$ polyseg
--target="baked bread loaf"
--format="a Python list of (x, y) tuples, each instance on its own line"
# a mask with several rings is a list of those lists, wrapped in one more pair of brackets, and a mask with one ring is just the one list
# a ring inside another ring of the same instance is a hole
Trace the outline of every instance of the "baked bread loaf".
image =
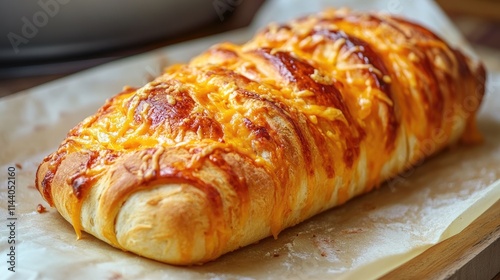
[(484, 93), (485, 71), (481, 64), (469, 59), (428, 30), (407, 20), (386, 15), (354, 12), (342, 9), (329, 10), (280, 25), (271, 24), (243, 46), (225, 43), (214, 46), (187, 64), (171, 66), (159, 77), (139, 89), (129, 88), (107, 101), (96, 114), (87, 118), (71, 130), (56, 152), (45, 158), (37, 170), (36, 185), (44, 199), (72, 224), (79, 237), (83, 230), (118, 248), (170, 264), (198, 264), (213, 260), (225, 253), (272, 235), (277, 238), (279, 232), (316, 214), (369, 191), (425, 158), (462, 139), (468, 142), (479, 139), (474, 118)]

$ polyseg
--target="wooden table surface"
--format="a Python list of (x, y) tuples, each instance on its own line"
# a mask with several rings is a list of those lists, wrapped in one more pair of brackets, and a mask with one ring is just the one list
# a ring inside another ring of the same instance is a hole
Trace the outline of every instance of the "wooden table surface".
[[(460, 233), (430, 248), (410, 261), (382, 277), (381, 279), (500, 279), (500, 201), (497, 201), (494, 205)], [(9, 95), (68, 75), (80, 70), (110, 61), (168, 45), (245, 26), (251, 21), (253, 15), (265, 0), (245, 1), (227, 21), (213, 24), (181, 37), (171, 38), (141, 46), (132, 50), (122, 50), (112, 53), (101, 54), (88, 58), (86, 64), (80, 61), (76, 62), (74, 67), (67, 67), (67, 72), (25, 77), (17, 77), (6, 79), (0, 79), (0, 97)], [(500, 71), (500, 35), (497, 39), (498, 47), (493, 40), (493, 45), (483, 46), (476, 42), (478, 36), (474, 29), (486, 24), (477, 14), (473, 17), (456, 14), (453, 9), (451, 16), (459, 28), (463, 31), (487, 66), (490, 71)], [(497, 27), (489, 27), (492, 31), (499, 30), (500, 20)], [(491, 44), (491, 36), (484, 36)]]

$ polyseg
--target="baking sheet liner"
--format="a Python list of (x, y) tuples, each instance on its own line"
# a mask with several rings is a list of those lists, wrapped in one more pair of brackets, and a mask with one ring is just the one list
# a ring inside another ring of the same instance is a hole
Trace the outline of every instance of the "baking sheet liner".
[[(120, 91), (123, 85), (140, 86), (159, 73), (163, 64), (185, 61), (215, 43), (226, 40), (240, 43), (249, 38), (264, 22), (279, 21), (318, 10), (327, 5), (347, 5), (366, 10), (376, 9), (408, 16), (424, 24), (462, 49), (470, 50), (459, 34), (431, 1), (387, 1), (306, 1), (267, 1), (252, 27), (176, 45), (111, 63), (52, 82), (0, 100), (0, 183), (0, 222), (0, 278), (7, 279), (251, 279), (279, 278), (302, 279), (318, 278), (371, 279), (383, 275), (431, 246), (459, 232), (500, 198), (500, 73), (489, 73), (487, 93), (477, 122), (486, 139), (482, 145), (452, 147), (389, 182), (371, 193), (355, 199), (344, 205), (325, 212), (281, 233), (278, 239), (269, 238), (223, 256), (217, 260), (201, 266), (184, 267), (170, 266), (115, 249), (85, 233), (80, 241), (76, 241), (73, 229), (54, 209), (50, 209), (34, 187), (35, 170), (43, 157), (56, 149), (68, 130), (85, 117), (95, 112), (105, 99)], [(7, 220), (7, 168), (16, 165), (16, 273), (7, 272), (7, 256), (9, 252)], [(38, 203), (44, 205), (48, 211), (41, 214), (36, 211)]]

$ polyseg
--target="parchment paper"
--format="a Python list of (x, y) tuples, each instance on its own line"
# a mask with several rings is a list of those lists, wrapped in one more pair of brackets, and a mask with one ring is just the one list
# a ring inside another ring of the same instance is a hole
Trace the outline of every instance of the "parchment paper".
[[(256, 29), (271, 21), (282, 21), (295, 16), (319, 10), (325, 5), (336, 6), (344, 5), (365, 10), (378, 10), (402, 14), (422, 23), (460, 47), (470, 50), (448, 20), (431, 1), (293, 1), (268, 1), (253, 25), (248, 28), (173, 46), (104, 65), (0, 100), (0, 180), (1, 184), (0, 231), (0, 278), (5, 279), (259, 279), (320, 279), (337, 277), (343, 279), (371, 279), (382, 275), (415, 256), (434, 244), (459, 232), (500, 198), (500, 73), (490, 73), (486, 96), (478, 121), (485, 138), (483, 145), (468, 147), (453, 147), (400, 176), (374, 192), (353, 200), (343, 206), (325, 212), (281, 233), (277, 240), (270, 238), (228, 254), (217, 260), (201, 266), (185, 267), (170, 266), (117, 250), (87, 234), (77, 242), (73, 229), (54, 209), (50, 209), (34, 188), (34, 175), (36, 168), (44, 156), (55, 150), (69, 129), (86, 116), (94, 113), (104, 100), (119, 92), (124, 85), (140, 86), (159, 73), (165, 61), (169, 63), (185, 61), (215, 43), (226, 40), (242, 42), (249, 38)], [(7, 220), (7, 168), (16, 166), (16, 273), (7, 270), (7, 256), (9, 252)], [(40, 214), (35, 210), (39, 203), (48, 208), (46, 213)]]

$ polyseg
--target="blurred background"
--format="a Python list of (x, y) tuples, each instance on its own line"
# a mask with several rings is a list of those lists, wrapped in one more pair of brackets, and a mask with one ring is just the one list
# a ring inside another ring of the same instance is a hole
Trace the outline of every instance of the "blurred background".
[[(0, 0), (0, 98), (70, 74), (111, 61), (180, 42), (247, 26), (265, 0), (186, 0), (182, 1), (148, 0), (137, 1), (109, 0), (105, 1), (93, 0), (82, 1), (70, 0), (34, 0), (30, 1)], [(462, 32), (490, 70), (500, 71), (500, 0), (436, 0), (438, 4)]]

